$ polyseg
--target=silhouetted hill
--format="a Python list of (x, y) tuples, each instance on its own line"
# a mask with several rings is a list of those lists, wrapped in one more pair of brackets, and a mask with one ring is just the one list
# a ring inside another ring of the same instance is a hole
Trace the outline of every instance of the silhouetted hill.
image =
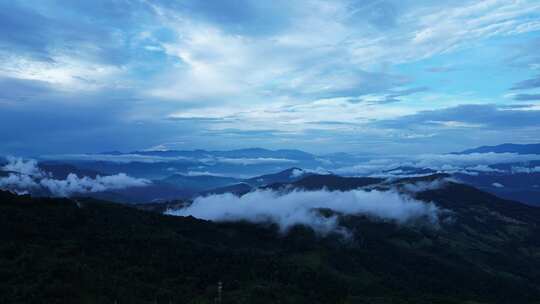
[[(120, 205), (88, 199), (36, 199), (0, 191), (0, 303), (157, 303), (214, 303), (218, 282), (223, 282), (223, 303), (537, 303), (540, 296), (540, 209), (504, 200), (465, 185), (448, 182), (447, 186), (416, 193), (418, 199), (434, 202), (446, 211), (436, 226), (422, 222), (399, 225), (393, 222), (374, 220), (364, 216), (340, 216), (338, 221), (352, 233), (348, 239), (332, 234), (324, 237), (316, 235), (311, 229), (298, 226), (283, 236), (273, 224), (216, 223), (185, 217), (165, 216)], [(309, 176), (297, 182), (310, 190), (324, 187), (339, 190), (377, 183), (377, 179), (342, 178), (334, 176)], [(434, 177), (417, 182), (434, 181)]]

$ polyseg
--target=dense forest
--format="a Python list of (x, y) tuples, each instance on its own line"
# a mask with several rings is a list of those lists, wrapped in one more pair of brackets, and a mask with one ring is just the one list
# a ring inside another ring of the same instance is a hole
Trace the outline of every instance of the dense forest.
[(216, 303), (218, 299), (218, 283), (222, 284), (221, 303), (540, 303), (540, 210), (503, 200), (464, 185), (452, 184), (447, 187), (418, 194), (420, 199), (435, 200), (448, 211), (448, 218), (436, 227), (418, 223), (399, 225), (392, 222), (375, 220), (362, 216), (342, 216), (339, 221), (352, 233), (348, 238), (338, 234), (319, 236), (307, 227), (298, 226), (283, 235), (273, 224), (229, 223), (216, 223), (193, 218), (168, 216), (123, 205), (88, 199), (33, 198), (0, 191), (0, 303)]

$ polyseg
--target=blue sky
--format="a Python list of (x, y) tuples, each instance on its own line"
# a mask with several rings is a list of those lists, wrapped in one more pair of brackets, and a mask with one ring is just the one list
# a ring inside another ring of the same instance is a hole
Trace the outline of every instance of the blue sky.
[(225, 149), (251, 147), (278, 148), (297, 148), (318, 153), (341, 151), (393, 154), (404, 153), (446, 152), (487, 144), (540, 142), (540, 1), (461, 1), (320, 0), (288, 1), (231, 0), (215, 1), (190, 0), (174, 1), (115, 0), (75, 1), (0, 1), (0, 154), (34, 154), (91, 152), (156, 148), (179, 149)]

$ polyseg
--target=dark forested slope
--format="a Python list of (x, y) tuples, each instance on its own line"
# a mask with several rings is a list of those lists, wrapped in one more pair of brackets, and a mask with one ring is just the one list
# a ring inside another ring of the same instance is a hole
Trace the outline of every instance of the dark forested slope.
[(538, 209), (500, 200), (470, 187), (453, 184), (444, 189), (422, 192), (418, 197), (433, 201), (450, 210), (448, 216), (436, 227), (418, 223), (403, 225), (372, 220), (361, 216), (343, 216), (340, 222), (352, 232), (349, 240), (337, 235), (317, 236), (308, 228), (298, 227), (283, 236), (271, 225), (257, 225), (245, 223), (213, 223), (192, 218), (165, 216), (120, 205), (88, 200), (37, 199), (0, 192), (0, 303), (123, 303), (214, 303), (218, 281), (223, 283), (223, 303), (465, 303), (533, 303), (540, 298), (540, 238)]

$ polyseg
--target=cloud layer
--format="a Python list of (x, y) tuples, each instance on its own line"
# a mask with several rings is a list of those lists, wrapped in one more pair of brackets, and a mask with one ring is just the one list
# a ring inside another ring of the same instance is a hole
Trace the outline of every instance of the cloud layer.
[(50, 191), (55, 196), (70, 196), (74, 194), (80, 194), (113, 190), (123, 189), (131, 187), (143, 187), (149, 185), (151, 182), (145, 179), (133, 178), (123, 173), (107, 176), (96, 176), (96, 178), (80, 177), (72, 173), (67, 176), (65, 180), (50, 179), (48, 178), (40, 180), (39, 184)]
[(106, 176), (97, 176), (94, 178), (84, 176), (80, 177), (73, 173), (68, 174), (67, 178), (62, 180), (50, 177), (50, 174), (39, 169), (35, 160), (25, 160), (21, 158), (10, 157), (7, 164), (0, 169), (5, 171), (9, 171), (8, 175), (4, 177), (0, 177), (0, 189), (12, 191), (21, 194), (44, 190), (54, 196), (67, 197), (71, 195), (122, 189), (133, 187), (144, 187), (151, 183), (149, 180), (131, 177), (123, 173)]
[[(509, 163), (515, 163), (526, 162), (540, 159), (540, 155), (533, 155), (510, 153), (493, 153), (454, 154), (423, 154), (415, 156), (398, 156), (391, 158), (382, 158), (365, 161), (353, 166), (345, 167), (334, 170), (337, 174), (362, 176), (366, 175), (385, 176), (401, 175), (407, 168), (426, 169), (430, 169), (438, 172), (447, 173), (454, 173), (458, 172), (462, 173), (475, 172), (502, 172), (501, 170), (489, 167), (489, 165)], [(430, 174), (433, 172), (428, 172), (425, 174)]]
[[(97, 0), (92, 2), (43, 0), (38, 2), (6, 1), (0, 3), (0, 125), (1, 153), (27, 154), (100, 152), (107, 150), (135, 150), (161, 145), (183, 148), (225, 149), (254, 146), (300, 148), (318, 152), (351, 151), (396, 152), (408, 149), (415, 153), (429, 147), (433, 153), (454, 150), (473, 144), (491, 144), (519, 133), (519, 142), (531, 142), (538, 131), (538, 69), (540, 62), (535, 34), (540, 30), (540, 5), (534, 0), (513, 1), (497, 0), (470, 1), (324, 0), (272, 1), (245, 0), (225, 1), (117, 1)], [(523, 106), (526, 100), (529, 111), (500, 111), (499, 106)]]
[(425, 219), (432, 223), (437, 223), (439, 208), (432, 203), (422, 202), (394, 191), (375, 191), (354, 190), (345, 192), (320, 190), (307, 192), (301, 191), (294, 191), (285, 194), (269, 190), (258, 190), (239, 197), (231, 194), (214, 195), (196, 198), (192, 204), (187, 208), (175, 210), (168, 210), (166, 214), (181, 216), (190, 216), (215, 221), (238, 221), (243, 220), (256, 223), (272, 222), (278, 224), (282, 232), (285, 232), (295, 225), (307, 225), (323, 235), (340, 229), (336, 215), (324, 216), (316, 209), (330, 209), (336, 212), (347, 215), (365, 215), (375, 219), (392, 221), (403, 223), (417, 219)]

